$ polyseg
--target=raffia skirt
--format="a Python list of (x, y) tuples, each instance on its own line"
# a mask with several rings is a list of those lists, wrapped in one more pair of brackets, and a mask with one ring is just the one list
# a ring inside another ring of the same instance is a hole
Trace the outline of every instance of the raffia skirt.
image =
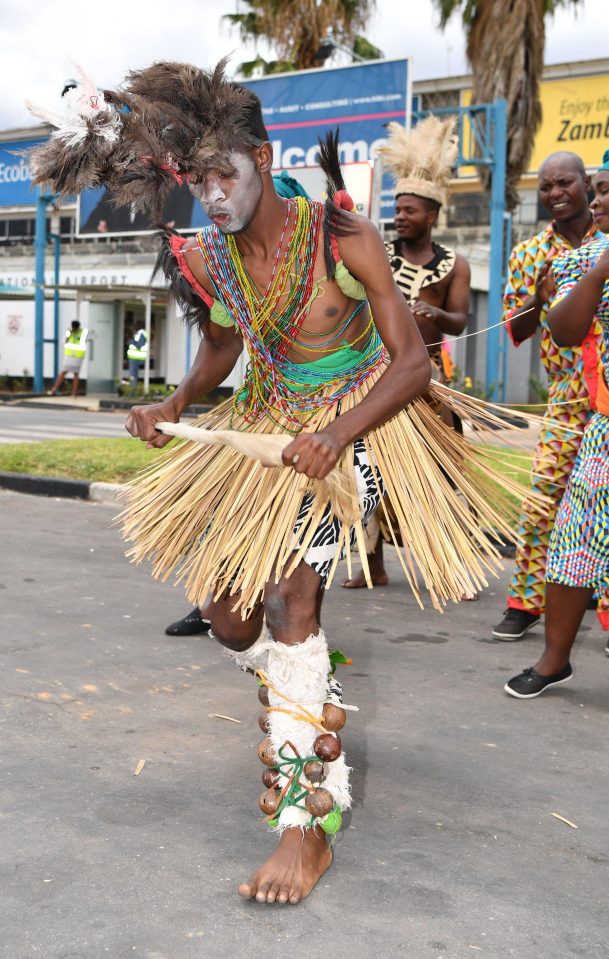
[[(201, 604), (210, 591), (216, 598), (228, 591), (245, 618), (262, 599), (266, 582), (289, 574), (308, 553), (322, 523), (334, 523), (333, 560), (324, 567), (323, 581), (329, 587), (342, 554), (346, 554), (350, 576), (354, 544), (370, 586), (364, 531), (366, 517), (356, 485), (354, 444), (346, 449), (338, 465), (342, 494), (336, 495), (327, 481), (310, 480), (290, 468), (268, 467), (232, 448), (182, 441), (163, 453), (131, 483), (127, 493), (127, 505), (121, 516), (124, 535), (133, 544), (127, 553), (136, 563), (150, 558), (154, 575), (164, 580), (175, 573), (193, 604)], [(516, 540), (514, 528), (527, 486), (497, 470), (499, 455), (495, 448), (472, 442), (446, 425), (437, 414), (438, 403), (447, 406), (479, 433), (506, 424), (498, 417), (499, 409), (433, 382), (424, 399), (419, 397), (381, 426), (368, 432), (361, 440), (367, 463), (371, 463), (381, 509), (391, 513), (392, 538), (405, 578), (421, 606), (422, 589), (426, 589), (435, 608), (474, 594), (487, 584), (486, 575), (501, 569), (501, 558), (485, 530)], [(266, 416), (251, 424), (234, 414), (232, 398), (194, 422), (210, 430), (229, 429), (263, 435), (283, 430)], [(382, 374), (382, 366), (338, 403), (325, 404), (321, 393), (319, 409), (307, 423), (307, 431), (322, 430), (332, 419), (359, 403)]]

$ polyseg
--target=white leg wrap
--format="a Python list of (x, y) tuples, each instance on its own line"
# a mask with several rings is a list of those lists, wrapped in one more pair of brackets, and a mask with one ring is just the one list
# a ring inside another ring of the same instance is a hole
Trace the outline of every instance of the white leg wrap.
[[(318, 634), (309, 636), (304, 643), (293, 646), (274, 642), (269, 650), (266, 672), (269, 683), (269, 701), (271, 706), (288, 709), (301, 706), (317, 719), (321, 720), (324, 703), (329, 701), (329, 684), (328, 680), (330, 665), (325, 634), (321, 629)], [(288, 741), (293, 744), (302, 758), (314, 756), (313, 747), (314, 741), (322, 731), (311, 724), (286, 713), (270, 710), (269, 715), (269, 735), (276, 753)], [(349, 770), (343, 753), (333, 762), (325, 763), (325, 777), (322, 784), (332, 795), (337, 806), (342, 810), (349, 808), (351, 804), (349, 785)], [(310, 823), (311, 815), (299, 807), (287, 806), (280, 814), (277, 830), (281, 832), (289, 826), (304, 826)], [(288, 758), (293, 754), (288, 746), (284, 751)], [(288, 699), (289, 703), (275, 692), (272, 687)]]
[[(270, 649), (276, 645), (264, 623), (259, 637), (248, 649), (238, 652), (225, 648), (226, 654), (235, 660), (238, 666), (245, 671), (249, 670), (254, 672), (260, 668), (266, 672), (269, 648)], [(210, 630), (209, 635), (214, 636)]]

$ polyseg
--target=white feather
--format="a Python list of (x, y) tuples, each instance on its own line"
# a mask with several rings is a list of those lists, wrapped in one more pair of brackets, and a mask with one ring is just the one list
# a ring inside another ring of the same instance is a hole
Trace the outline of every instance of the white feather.
[(35, 104), (26, 98), (25, 105), (29, 112), (40, 119), (55, 127), (59, 127), (64, 124), (66, 115), (50, 109)]

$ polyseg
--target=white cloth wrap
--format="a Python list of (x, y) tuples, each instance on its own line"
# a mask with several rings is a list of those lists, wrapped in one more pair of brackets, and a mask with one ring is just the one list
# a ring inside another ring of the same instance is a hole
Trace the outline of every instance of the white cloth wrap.
[[(266, 672), (267, 668), (268, 654), (269, 650), (276, 645), (269, 632), (264, 623), (259, 637), (248, 649), (238, 652), (225, 648), (226, 654), (235, 660), (238, 666), (245, 671), (250, 670), (254, 672), (259, 669), (261, 669)], [(213, 636), (211, 629), (209, 635)]]
[[(274, 642), (268, 653), (267, 674), (269, 683), (290, 700), (289, 704), (269, 688), (269, 701), (272, 706), (290, 709), (290, 704), (300, 704), (317, 719), (321, 719), (324, 703), (328, 701), (328, 677), (330, 665), (325, 634), (322, 630), (316, 635), (310, 635), (303, 643), (292, 646)], [(269, 711), (269, 735), (276, 752), (289, 740), (303, 757), (314, 755), (313, 743), (321, 731), (309, 723), (282, 712)], [(349, 781), (349, 770), (343, 753), (333, 762), (325, 764), (325, 778), (322, 784), (332, 795), (337, 806), (342, 810), (349, 808), (351, 804)], [(277, 831), (282, 832), (286, 827), (305, 826), (310, 822), (310, 813), (296, 807), (287, 807), (280, 813)], [(293, 753), (287, 746), (283, 753), (289, 758)], [(286, 783), (285, 776), (280, 782)]]

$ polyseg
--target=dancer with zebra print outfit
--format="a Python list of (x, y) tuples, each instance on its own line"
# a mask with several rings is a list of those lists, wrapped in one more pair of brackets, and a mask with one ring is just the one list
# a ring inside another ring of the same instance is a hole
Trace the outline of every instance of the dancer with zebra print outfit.
[[(342, 182), (336, 135), (320, 145), (320, 163), (327, 176), (327, 203), (278, 197), (272, 178), (272, 149), (256, 95), (226, 78), (224, 61), (208, 72), (186, 64), (162, 62), (130, 74), (121, 90), (100, 92), (86, 77), (66, 120), (50, 115), (57, 133), (31, 153), (35, 179), (71, 195), (95, 183), (106, 183), (120, 202), (158, 211), (175, 181), (187, 182), (213, 223), (191, 240), (166, 230), (159, 261), (188, 320), (198, 326), (202, 341), (191, 371), (163, 403), (132, 408), (126, 429), (151, 447), (164, 447), (170, 436), (156, 428), (174, 426), (187, 406), (225, 380), (246, 344), (250, 360), (244, 381), (233, 397), (201, 418), (209, 446), (186, 440), (164, 453), (134, 484), (123, 520), (133, 559), (152, 558), (156, 576), (179, 570), (192, 603), (201, 604), (209, 592), (212, 632), (243, 668), (259, 677), (265, 736), (257, 752), (265, 767), (260, 806), (280, 840), (276, 851), (239, 889), (240, 895), (265, 903), (296, 903), (306, 897), (333, 861), (329, 838), (340, 828), (341, 812), (350, 806), (349, 772), (338, 732), (346, 722), (340, 685), (331, 674), (340, 654), (330, 654), (320, 622), (322, 591), (331, 581), (341, 554), (355, 543), (365, 563), (363, 523), (385, 495), (394, 512), (405, 549), (399, 553), (406, 578), (420, 602), (421, 580), (436, 607), (479, 589), (500, 558), (479, 530), (503, 522), (494, 509), (500, 494), (489, 454), (446, 427), (419, 394), (428, 389), (436, 401), (453, 403), (482, 422), (495, 421), (491, 412), (430, 382), (431, 365), (414, 317), (393, 279), (381, 237), (371, 222), (353, 212)], [(277, 465), (267, 469), (265, 456), (271, 444), (283, 451)]]

